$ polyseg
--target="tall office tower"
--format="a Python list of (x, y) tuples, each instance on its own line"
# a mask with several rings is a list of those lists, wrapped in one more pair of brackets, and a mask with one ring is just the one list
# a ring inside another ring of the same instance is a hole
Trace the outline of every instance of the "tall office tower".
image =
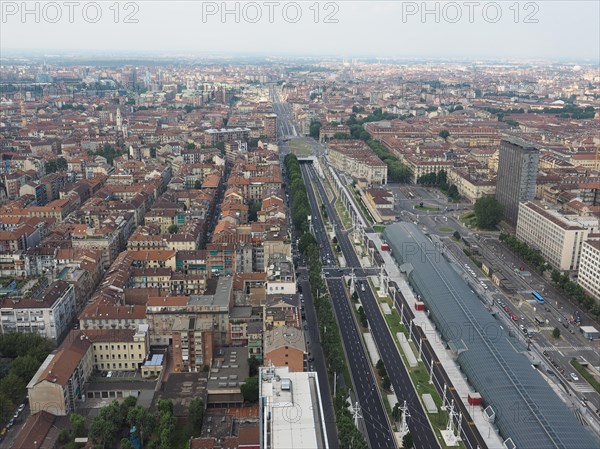
[(499, 161), (496, 191), (496, 198), (504, 207), (504, 216), (506, 221), (514, 227), (517, 223), (519, 207), (519, 202), (534, 200), (536, 189), (536, 180), (538, 172), (539, 148), (518, 138), (509, 138), (501, 141), (499, 155)]

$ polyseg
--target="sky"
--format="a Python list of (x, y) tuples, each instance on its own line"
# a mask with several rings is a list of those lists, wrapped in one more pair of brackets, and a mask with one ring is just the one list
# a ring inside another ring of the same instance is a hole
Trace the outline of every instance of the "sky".
[(19, 51), (41, 51), (50, 54), (67, 54), (71, 52), (100, 52), (107, 54), (144, 52), (165, 55), (198, 55), (218, 53), (235, 56), (320, 56), (394, 58), (416, 58), (515, 59), (588, 62), (600, 64), (600, 4), (599, 0), (581, 1), (455, 1), (295, 1), (180, 1), (152, 0), (124, 2), (109, 0), (84, 1), (24, 2), (30, 12), (25, 12), (21, 1), (1, 1), (0, 56)]

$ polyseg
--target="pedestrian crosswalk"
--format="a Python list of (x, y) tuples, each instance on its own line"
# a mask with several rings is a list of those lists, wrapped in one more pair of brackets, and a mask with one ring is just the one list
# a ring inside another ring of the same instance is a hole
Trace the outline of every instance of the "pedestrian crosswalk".
[(595, 391), (595, 390), (591, 385), (586, 382), (584, 383), (575, 383), (574, 382), (573, 387), (577, 392), (584, 393), (591, 393)]
[(542, 346), (539, 348), (543, 351), (549, 352), (554, 351), (596, 351), (599, 349), (593, 346), (573, 346), (575, 347), (570, 346), (564, 347), (546, 346)]

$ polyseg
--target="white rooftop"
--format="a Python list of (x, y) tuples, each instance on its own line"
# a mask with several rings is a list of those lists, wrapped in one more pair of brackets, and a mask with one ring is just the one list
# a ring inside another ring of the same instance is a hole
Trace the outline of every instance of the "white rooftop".
[(324, 425), (322, 408), (318, 391), (317, 374), (313, 372), (289, 372), (288, 367), (262, 367), (261, 372), (261, 397), (263, 401), (263, 409), (261, 414), (263, 438), (263, 448), (268, 449), (309, 449), (326, 448), (327, 442)]

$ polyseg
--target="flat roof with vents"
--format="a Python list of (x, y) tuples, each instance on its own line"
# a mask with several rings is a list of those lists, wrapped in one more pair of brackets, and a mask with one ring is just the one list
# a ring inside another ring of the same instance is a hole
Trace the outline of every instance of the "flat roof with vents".
[(261, 367), (259, 372), (261, 436), (261, 448), (268, 449), (328, 449), (328, 443), (321, 400), (318, 385), (318, 377), (316, 372), (289, 372), (288, 367)]

